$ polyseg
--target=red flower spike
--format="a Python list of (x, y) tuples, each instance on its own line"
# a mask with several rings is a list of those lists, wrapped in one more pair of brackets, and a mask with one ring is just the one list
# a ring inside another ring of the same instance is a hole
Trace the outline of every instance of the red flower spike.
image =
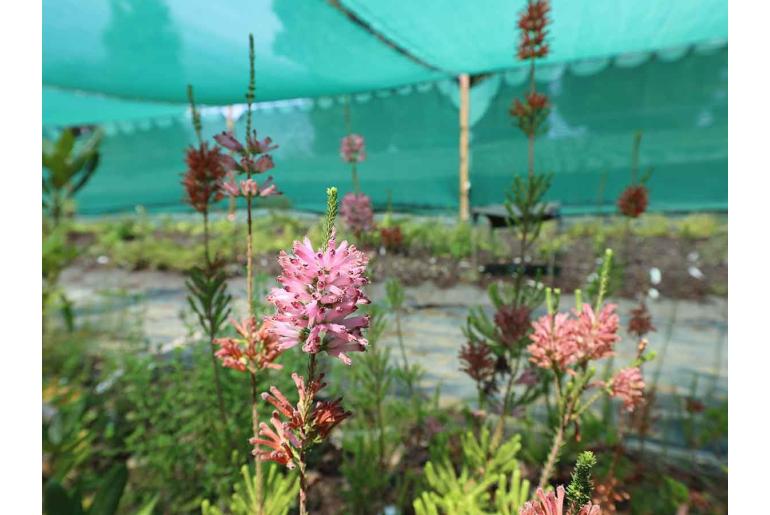
[(220, 151), (217, 147), (209, 149), (207, 143), (203, 143), (197, 147), (188, 148), (185, 159), (188, 169), (183, 176), (182, 183), (185, 189), (187, 202), (196, 210), (202, 213), (207, 212), (210, 205), (222, 199), (223, 194), (218, 186), (225, 176), (226, 171), (222, 164)]
[(469, 341), (466, 345), (462, 346), (459, 353), (459, 357), (462, 367), (459, 369), (464, 372), (476, 382), (486, 382), (491, 381), (495, 373), (496, 361), (490, 349), (486, 346), (479, 342)]
[(647, 210), (649, 199), (649, 192), (645, 186), (640, 184), (630, 186), (623, 192), (619, 198), (617, 203), (619, 211), (625, 216), (632, 218), (636, 218), (642, 215)]

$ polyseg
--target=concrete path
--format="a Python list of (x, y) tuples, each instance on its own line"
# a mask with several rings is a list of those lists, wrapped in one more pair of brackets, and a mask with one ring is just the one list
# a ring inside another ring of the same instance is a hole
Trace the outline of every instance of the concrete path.
[[(187, 303), (183, 277), (177, 274), (150, 271), (132, 272), (105, 268), (88, 270), (73, 268), (65, 271), (60, 282), (77, 307), (79, 322), (125, 324), (128, 329), (142, 335), (158, 350), (165, 350), (187, 343), (196, 324), (184, 324), (182, 314), (187, 312), (188, 319), (192, 321)], [(661, 299), (648, 303), (657, 331), (650, 336), (650, 348), (658, 352), (659, 359), (649, 365), (648, 374), (655, 374), (660, 367), (660, 387), (664, 392), (686, 394), (697, 375), (699, 397), (709, 394), (723, 397), (727, 390), (727, 299), (712, 298), (703, 303)], [(420, 364), (426, 371), (426, 387), (432, 388), (439, 382), (442, 386), (442, 401), (447, 402), (476, 398), (473, 382), (459, 370), (457, 352), (464, 339), (461, 329), (470, 306), (482, 305), (491, 315), (492, 309), (485, 290), (469, 285), (457, 285), (446, 290), (425, 282), (422, 286), (405, 288), (406, 312), (402, 322), (407, 350), (411, 361)], [(235, 309), (239, 314), (245, 311), (245, 286), (242, 278), (230, 281), (230, 291), (236, 300)], [(626, 362), (635, 351), (635, 343), (627, 337), (619, 345), (619, 363)], [(620, 300), (619, 307), (623, 328), (634, 302)], [(371, 285), (370, 297), (376, 302), (384, 298), (383, 284)], [(383, 345), (390, 345), (397, 356), (397, 342), (393, 331), (384, 334)], [(561, 306), (574, 306), (574, 299), (564, 295)]]

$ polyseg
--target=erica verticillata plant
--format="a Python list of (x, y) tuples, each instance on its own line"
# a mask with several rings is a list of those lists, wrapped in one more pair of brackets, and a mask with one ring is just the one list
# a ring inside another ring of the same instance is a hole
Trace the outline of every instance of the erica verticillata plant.
[[(533, 323), (534, 330), (530, 336), (531, 342), (527, 349), (532, 363), (549, 374), (553, 381), (558, 414), (552, 445), (540, 477), (539, 487), (544, 488), (552, 474), (568, 430), (573, 424), (578, 437), (581, 416), (603, 393), (620, 399), (627, 411), (632, 411), (642, 403), (644, 383), (639, 366), (652, 357), (645, 355), (643, 347), (638, 350), (637, 357), (632, 364), (611, 376), (609, 380), (592, 382), (595, 372), (592, 362), (615, 355), (615, 347), (620, 338), (618, 334), (619, 320), (615, 305), (604, 303), (612, 253), (608, 250), (601, 270), (599, 291), (594, 306), (583, 303), (580, 291), (576, 291), (576, 308), (570, 312), (558, 312), (558, 290), (547, 290), (548, 313)], [(584, 400), (582, 395), (591, 389), (598, 389), (596, 393)]]
[[(222, 151), (220, 161), (227, 175), (219, 181), (221, 192), (233, 198), (244, 198), (246, 203), (247, 227), (247, 271), (246, 275), (248, 315), (242, 323), (232, 322), (240, 338), (225, 338), (214, 341), (220, 347), (216, 354), (224, 366), (249, 373), (251, 388), (252, 435), (257, 435), (259, 429), (258, 410), (257, 374), (266, 368), (275, 368), (274, 360), (281, 351), (263, 324), (258, 323), (254, 310), (254, 272), (253, 267), (254, 257), (252, 219), (254, 199), (280, 194), (270, 177), (260, 183), (254, 177), (273, 169), (275, 165), (270, 152), (277, 148), (269, 137), (260, 140), (252, 126), (252, 104), (255, 98), (254, 39), (249, 34), (249, 60), (250, 70), (247, 94), (246, 130), (244, 143), (231, 131), (225, 131), (213, 137), (219, 145), (234, 155)], [(258, 459), (255, 470), (257, 490), (256, 494), (258, 505), (262, 504), (262, 469)], [(237, 184), (236, 177), (242, 177)]]
[(503, 440), (506, 418), (515, 412), (519, 412), (534, 401), (544, 390), (543, 376), (528, 365), (528, 356), (526, 350), (531, 330), (531, 312), (541, 304), (544, 296), (542, 289), (528, 284), (516, 282), (512, 285), (490, 285), (489, 297), (496, 311), (492, 319), (480, 308), (470, 310), (464, 332), (470, 342), (460, 350), (461, 369), (476, 382), (480, 409), (493, 408), (500, 413), (492, 439), (492, 447), (496, 448)]
[(326, 439), (330, 431), (350, 414), (341, 406), (341, 399), (330, 401), (317, 399), (317, 395), (324, 386), (323, 375), (318, 372), (317, 359), (319, 354), (324, 353), (337, 358), (347, 365), (352, 363), (349, 353), (365, 351), (368, 343), (362, 332), (369, 324), (368, 316), (357, 315), (358, 307), (370, 302), (361, 288), (368, 282), (365, 273), (368, 257), (345, 240), (337, 246), (334, 224), (337, 213), (337, 188), (328, 188), (324, 242), (315, 249), (309, 239), (294, 243), (292, 253), (281, 252), (279, 257), (282, 273), (278, 280), (282, 286), (273, 289), (266, 299), (276, 307), (276, 314), (266, 318), (268, 331), (277, 341), (278, 349), (285, 350), (297, 346), (308, 355), (307, 377), (292, 374), (298, 393), (298, 402), (294, 406), (275, 386), (261, 396), (276, 408), (271, 419), (272, 427), (262, 422), (258, 435), (251, 441), (255, 444), (254, 454), (258, 460), (274, 461), (299, 471), (300, 484), (299, 501), (301, 514), (307, 514), (307, 456), (312, 447)]
[(631, 183), (621, 194), (617, 202), (618, 209), (621, 214), (628, 219), (639, 218), (647, 209), (649, 201), (649, 192), (645, 184), (650, 178), (652, 171), (648, 170), (642, 177), (639, 177), (639, 154), (642, 136), (641, 132), (635, 134), (632, 150), (631, 171)]
[(192, 86), (188, 86), (188, 96), (193, 126), (198, 142), (197, 146), (190, 146), (186, 152), (185, 162), (188, 166), (182, 180), (187, 203), (202, 215), (203, 222), (204, 250), (204, 261), (203, 266), (194, 267), (189, 273), (186, 285), (189, 292), (188, 301), (191, 307), (196, 314), (207, 338), (210, 349), (218, 407), (225, 432), (229, 434), (228, 418), (224, 403), (220, 373), (215, 354), (215, 345), (214, 341), (230, 311), (231, 296), (227, 292), (226, 279), (221, 260), (211, 255), (210, 244), (209, 215), (212, 205), (223, 198), (219, 185), (226, 172), (221, 161), (223, 157), (218, 147), (209, 148), (208, 144), (202, 140), (200, 116), (195, 105)]
[(641, 300), (638, 306), (631, 310), (631, 316), (627, 328), (628, 332), (640, 339), (644, 338), (649, 333), (656, 330), (652, 322), (652, 318), (644, 300)]
[(359, 192), (349, 192), (343, 198), (340, 210), (340, 214), (345, 221), (347, 226), (358, 238), (374, 228), (373, 211), (371, 200), (366, 194)]
[[(361, 191), (357, 168), (358, 163), (362, 163), (366, 158), (365, 140), (362, 135), (351, 133), (341, 139), (340, 148), (340, 155), (343, 161), (350, 164), (353, 190), (344, 196), (341, 204), (340, 213), (348, 228), (353, 231), (357, 238), (374, 228), (373, 213), (371, 199)], [(346, 112), (350, 109), (346, 105)]]
[(530, 327), (530, 315), (543, 301), (542, 290), (535, 284), (527, 284), (525, 280), (527, 256), (540, 234), (545, 212), (544, 197), (551, 183), (551, 175), (536, 174), (534, 167), (534, 149), (535, 137), (540, 131), (548, 114), (550, 105), (547, 96), (535, 90), (535, 60), (546, 56), (549, 50), (546, 41), (549, 5), (546, 1), (530, 2), (519, 18), (520, 37), (518, 58), (529, 62), (529, 85), (523, 99), (514, 101), (509, 112), (528, 140), (528, 172), (526, 176), (515, 175), (511, 190), (506, 193), (504, 204), (507, 213), (506, 222), (515, 232), (518, 248), (512, 247), (512, 254), (516, 253), (514, 261), (517, 265), (513, 285), (505, 291), (499, 288), (490, 289), (490, 298), (497, 311), (492, 322), (480, 309), (469, 313), (466, 333), (475, 341), (490, 348), (496, 359), (495, 379), (487, 384), (487, 388), (480, 390), (480, 405), (497, 390), (495, 383), (500, 380), (504, 383), (497, 405), (500, 414), (492, 441), (493, 448), (500, 444), (503, 437), (506, 417), (515, 409), (531, 403), (543, 391), (541, 379), (530, 370), (525, 369), (522, 362), (526, 363), (525, 350)]
[(536, 91), (535, 74), (536, 60), (548, 56), (549, 48), (547, 41), (550, 5), (549, 0), (529, 0), (527, 6), (520, 15), (518, 23), (520, 34), (520, 39), (518, 47), (518, 58), (523, 61), (527, 61), (529, 65), (529, 78), (528, 91), (525, 95), (523, 100), (515, 99), (509, 112), (516, 119), (519, 126), (528, 139), (529, 175), (534, 175), (534, 138), (541, 128), (548, 114), (550, 104), (546, 95)]

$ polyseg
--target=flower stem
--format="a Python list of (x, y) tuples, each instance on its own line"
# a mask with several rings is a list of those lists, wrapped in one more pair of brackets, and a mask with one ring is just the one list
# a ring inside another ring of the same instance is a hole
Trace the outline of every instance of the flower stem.
[[(254, 316), (253, 294), (253, 238), (252, 215), (252, 196), (247, 194), (247, 301), (247, 307), (249, 319)], [(256, 374), (250, 371), (252, 406), (252, 427), (253, 437), (258, 437), (258, 429), (259, 425), (258, 418), (257, 401), (258, 403)], [(261, 464), (260, 460), (255, 458), (255, 469), (256, 489), (255, 494), (259, 513), (261, 513), (263, 505), (263, 477)], [(248, 174), (250, 179), (251, 173)]]
[[(219, 366), (215, 354), (216, 350), (213, 342), (216, 337), (214, 323), (214, 315), (211, 311), (211, 307), (209, 305), (206, 315), (208, 328), (206, 327), (210, 350), (212, 366), (214, 373), (214, 378), (216, 394), (222, 423), (225, 428), (225, 433), (228, 440), (232, 442), (226, 409), (225, 407)], [(204, 238), (204, 249), (206, 270), (209, 276), (213, 276), (213, 268), (210, 253), (209, 220), (207, 210), (203, 212)]]
[(508, 412), (510, 402), (511, 392), (516, 375), (516, 371), (512, 371), (510, 375), (507, 383), (503, 401), (502, 411), (499, 415), (498, 421), (495, 430), (490, 447), (491, 451), (495, 451), (500, 444), (504, 435), (505, 423), (505, 418)]
[[(251, 394), (252, 404), (251, 408), (252, 420), (252, 430), (254, 438), (258, 436), (258, 413), (257, 404), (258, 400), (256, 374), (250, 371)], [(263, 478), (261, 462), (259, 459), (255, 459), (255, 474), (256, 484), (255, 493), (257, 509), (257, 515), (261, 515), (263, 508)]]
[[(299, 509), (300, 515), (307, 515), (307, 497), (309, 486), (307, 483), (306, 472), (307, 467), (306, 458), (307, 447), (311, 442), (302, 442), (303, 444), (299, 454), (298, 466), (299, 474)], [(309, 419), (314, 399), (314, 394), (313, 383), (316, 373), (316, 354), (310, 354), (308, 364), (308, 376), (305, 384), (304, 403), (301, 407), (302, 413), (302, 420), (308, 421)]]
[(352, 177), (352, 181), (355, 194), (358, 195), (360, 192), (360, 184), (357, 171), (357, 166), (356, 161), (351, 162)]
[[(405, 377), (408, 377), (407, 385), (409, 392), (409, 396), (412, 397), (414, 393), (414, 386), (412, 383), (412, 379), (410, 375), (410, 369), (404, 342), (401, 324), (400, 307), (395, 310), (396, 332), (404, 366)], [(478, 409), (482, 409), (480, 405)]]
[(553, 470), (558, 460), (558, 455), (563, 444), (564, 430), (565, 429), (564, 418), (562, 418), (553, 439), (550, 451), (546, 462), (541, 473), (538, 486), (544, 489), (553, 473)]
[[(528, 137), (528, 174), (531, 179), (534, 175), (534, 154), (535, 132), (533, 127), (529, 132)], [(529, 85), (530, 93), (535, 93), (536, 88), (535, 77), (535, 60), (534, 57), (530, 59), (529, 78)]]
[(300, 451), (300, 461), (298, 466), (299, 472), (299, 511), (300, 515), (308, 515), (307, 504), (307, 483), (306, 474), (305, 451)]

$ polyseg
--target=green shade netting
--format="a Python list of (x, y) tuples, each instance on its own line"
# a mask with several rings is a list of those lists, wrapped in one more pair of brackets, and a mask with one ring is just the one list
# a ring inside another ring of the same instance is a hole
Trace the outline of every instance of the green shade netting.
[(179, 104), (130, 101), (112, 97), (68, 91), (44, 86), (42, 95), (43, 121), (43, 126), (65, 126), (109, 123), (114, 122), (140, 122), (150, 119), (162, 117), (179, 117), (184, 115), (188, 109), (187, 105)]
[[(398, 45), (423, 60), (443, 70), (453, 73), (479, 73), (528, 65), (514, 60), (518, 36), (517, 20), (527, 0), (491, 0), (477, 1), (435, 0), (429, 3), (411, 0), (341, 0), (343, 4)], [(727, 2), (723, 0), (612, 0), (602, 1), (552, 0), (549, 31), (554, 36), (549, 38), (550, 54), (541, 63), (565, 62), (685, 47), (694, 43), (727, 39)]]
[(438, 74), (412, 62), (349, 21), (345, 15), (322, 1), (270, 0), (109, 0), (43, 0), (43, 83), (48, 86), (101, 93), (133, 99), (186, 102), (186, 84), (194, 84), (199, 102), (222, 104), (243, 102), (248, 76), (248, 34), (253, 31), (255, 38), (257, 98), (262, 100), (281, 99), (385, 88), (437, 78)]
[[(560, 201), (566, 213), (612, 210), (616, 196), (630, 180), (631, 145), (637, 129), (644, 132), (639, 162), (642, 170), (652, 167), (651, 208), (655, 210), (727, 209), (727, 49), (702, 46), (683, 54), (659, 53), (644, 60), (621, 58), (541, 67), (539, 88), (549, 94), (554, 104), (546, 132), (536, 142), (536, 169), (555, 173), (549, 198)], [(390, 192), (395, 209), (414, 211), (456, 212), (458, 201), (458, 139), (457, 84), (449, 80), (425, 83), (414, 87), (351, 96), (352, 129), (366, 136), (368, 159), (359, 168), (363, 190), (373, 197), (376, 209), (384, 210)], [(92, 181), (78, 196), (80, 212), (90, 214), (130, 210), (138, 204), (156, 210), (183, 209), (179, 174), (183, 171), (183, 149), (195, 140), (187, 114), (162, 113), (151, 119), (103, 124), (108, 134), (104, 142), (102, 163)], [(350, 168), (339, 159), (339, 141), (345, 132), (343, 98), (335, 97), (260, 105), (253, 122), (260, 135), (269, 135), (282, 146), (275, 152), (277, 166), (273, 173), (287, 200), (297, 209), (323, 211), (325, 187), (333, 183), (346, 192), (350, 189)], [(526, 72), (514, 70), (492, 75), (471, 89), (471, 149), (470, 170), (472, 207), (500, 203), (516, 172), (525, 174), (527, 157), (526, 141), (507, 114), (511, 100), (525, 90)], [(208, 137), (225, 128), (225, 121), (219, 109), (204, 110), (204, 131)], [(237, 130), (243, 133), (244, 119), (239, 119)], [(53, 137), (53, 123), (44, 131)]]
[[(517, 36), (516, 18), (525, 0), (486, 0), (479, 2), (448, 0), (341, 0), (342, 5), (381, 36), (417, 59), (411, 59), (365, 30), (333, 6), (333, 2), (318, 0), (43, 0), (43, 85), (143, 100), (185, 102), (185, 85), (192, 83), (201, 103), (229, 104), (242, 102), (247, 78), (247, 33), (254, 32), (256, 42), (257, 100), (269, 100), (342, 94), (390, 88), (448, 77), (461, 72), (475, 73), (521, 67), (514, 59)], [(641, 53), (669, 49), (680, 51), (692, 44), (727, 38), (727, 0), (595, 0), (591, 1), (557, 0), (553, 2), (552, 52), (545, 62), (571, 62), (624, 55), (633, 61)]]

